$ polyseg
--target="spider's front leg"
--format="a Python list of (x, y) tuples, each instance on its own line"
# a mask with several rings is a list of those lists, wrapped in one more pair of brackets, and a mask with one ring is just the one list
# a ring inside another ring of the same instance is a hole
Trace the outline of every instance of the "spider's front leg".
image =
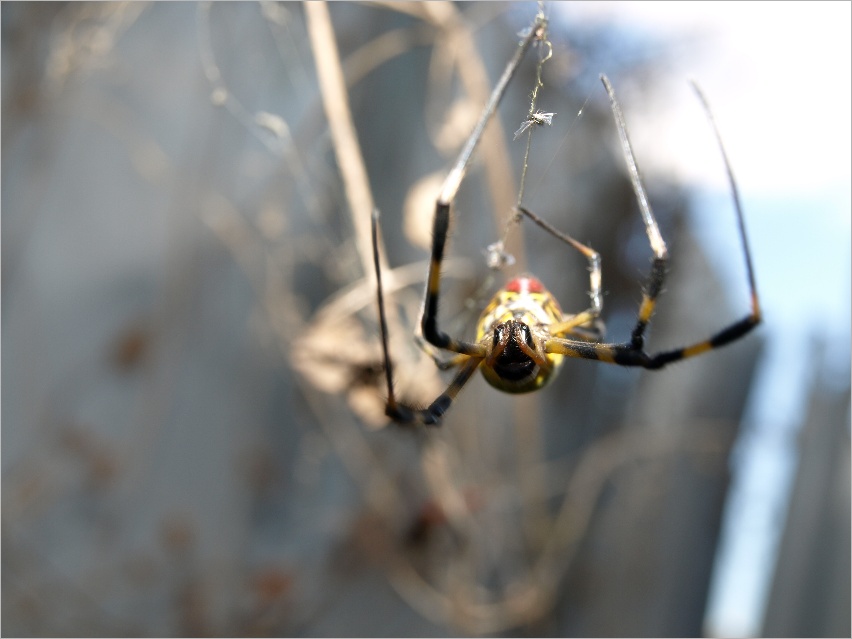
[(749, 314), (719, 331), (708, 338), (685, 347), (661, 352), (649, 356), (643, 349), (644, 332), (654, 310), (656, 299), (663, 287), (668, 260), (667, 250), (652, 212), (635, 160), (621, 109), (608, 78), (601, 74), (601, 79), (609, 96), (630, 176), (654, 255), (649, 282), (644, 293), (637, 320), (629, 346), (615, 346), (613, 352), (617, 363), (654, 369), (660, 368), (671, 362), (701, 354), (732, 342), (744, 336), (761, 322), (761, 314), (742, 209), (737, 186), (721, 137), (706, 99), (697, 85), (693, 86), (709, 118), (724, 161), (736, 212), (750, 293), (751, 309)]
[(438, 327), (437, 316), (440, 291), (440, 271), (445, 251), (450, 219), (450, 209), (474, 152), (487, 124), (500, 102), (511, 79), (525, 54), (533, 42), (544, 37), (546, 26), (545, 17), (540, 13), (507, 65), (495, 87), (477, 123), (445, 181), (437, 199), (433, 227), (433, 244), (421, 320), (422, 335), (431, 345), (457, 354), (451, 361), (460, 367), (447, 389), (425, 409), (415, 408), (396, 400), (393, 387), (393, 380), (377, 243), (378, 227), (378, 211), (374, 212), (372, 218), (372, 237), (383, 353), (388, 394), (386, 414), (398, 423), (437, 424), (456, 396), (488, 354), (489, 344), (487, 338), (479, 342), (469, 342), (452, 338)]
[(647, 198), (629, 140), (622, 112), (609, 80), (602, 74), (601, 79), (608, 93), (632, 184), (635, 191), (654, 255), (649, 282), (644, 292), (636, 324), (628, 344), (593, 344), (555, 337), (546, 341), (545, 348), (548, 353), (561, 354), (566, 356), (597, 360), (622, 365), (658, 369), (670, 363), (702, 354), (742, 338), (761, 322), (761, 314), (741, 204), (735, 179), (717, 127), (704, 97), (698, 87), (694, 87), (710, 119), (725, 165), (734, 201), (750, 292), (751, 309), (748, 315), (728, 325), (708, 338), (685, 347), (649, 354), (644, 349), (644, 331), (653, 313), (656, 301), (664, 283), (668, 258), (667, 250)]
[(485, 357), (482, 345), (454, 339), (439, 329), (437, 323), (438, 301), (440, 290), (440, 269), (444, 255), (450, 220), (451, 204), (455, 198), (466, 173), (474, 151), (482, 136), (486, 126), (496, 110), (504, 95), (509, 83), (526, 52), (533, 42), (544, 37), (546, 24), (544, 16), (538, 15), (533, 25), (509, 62), (492, 92), (474, 129), (464, 145), (455, 163), (444, 182), (436, 202), (435, 215), (433, 223), (433, 239), (431, 260), (428, 273), (421, 325), (423, 337), (434, 346), (458, 353), (479, 357)]
[(450, 206), (448, 202), (443, 202), (439, 200), (437, 204), (433, 227), (433, 239), (432, 254), (428, 272), (425, 298), (421, 320), (421, 328), (423, 336), (429, 343), (437, 347), (457, 353), (482, 358), (487, 354), (483, 344), (454, 339), (438, 328), (437, 321), (438, 305), (440, 290), (440, 271), (445, 249), (449, 223)]
[(630, 346), (637, 351), (642, 351), (644, 344), (644, 333), (654, 311), (656, 300), (664, 285), (668, 263), (668, 251), (648, 200), (647, 194), (643, 186), (628, 134), (622, 111), (611, 84), (603, 73), (600, 77), (608, 94), (632, 185), (637, 198), (648, 238), (654, 255), (649, 280), (643, 292), (643, 297), (638, 314), (636, 325), (632, 332)]

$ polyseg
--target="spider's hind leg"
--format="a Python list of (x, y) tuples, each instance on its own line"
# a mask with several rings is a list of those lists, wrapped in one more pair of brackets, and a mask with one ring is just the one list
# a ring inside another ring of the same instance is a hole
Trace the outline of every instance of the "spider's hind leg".
[(427, 408), (418, 408), (397, 400), (393, 385), (393, 369), (391, 361), (389, 341), (378, 247), (378, 233), (379, 215), (378, 210), (374, 210), (371, 219), (371, 228), (373, 259), (375, 269), (377, 298), (384, 368), (387, 388), (386, 415), (396, 422), (402, 424), (420, 423), (427, 425), (438, 425), (442, 416), (448, 409), (454, 399), (476, 370), (483, 358), (458, 354), (450, 360), (455, 365), (460, 365), (459, 370), (450, 384)]
[(486, 127), (501, 101), (510, 82), (528, 49), (535, 41), (543, 39), (546, 33), (546, 18), (538, 13), (532, 26), (509, 61), (493, 90), (476, 124), (442, 186), (436, 202), (433, 224), (433, 234), (432, 253), (429, 267), (421, 321), (422, 336), (433, 346), (450, 351), (475, 357), (485, 357), (483, 345), (452, 338), (438, 326), (438, 303), (440, 292), (440, 273), (450, 223), (451, 207), (460, 187), (475, 150), (482, 137)]

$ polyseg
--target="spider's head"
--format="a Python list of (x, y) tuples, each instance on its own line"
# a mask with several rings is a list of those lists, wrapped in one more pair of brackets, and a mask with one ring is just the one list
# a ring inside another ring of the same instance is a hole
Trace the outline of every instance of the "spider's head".
[(546, 356), (540, 351), (529, 325), (521, 320), (510, 319), (493, 325), (492, 342), (490, 352), (484, 361), (483, 374), (491, 385), (508, 392), (526, 392), (540, 387), (542, 383), (541, 379), (542, 365), (549, 369)]

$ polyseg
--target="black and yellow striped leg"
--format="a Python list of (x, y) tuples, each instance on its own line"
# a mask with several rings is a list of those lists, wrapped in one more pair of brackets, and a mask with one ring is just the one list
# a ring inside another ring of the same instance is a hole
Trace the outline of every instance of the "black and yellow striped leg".
[(430, 406), (424, 409), (414, 407), (408, 404), (389, 399), (386, 406), (386, 415), (395, 422), (402, 425), (419, 424), (430, 426), (436, 426), (440, 424), (441, 419), (451, 405), (462, 388), (467, 383), (482, 361), (478, 358), (468, 358), (467, 362), (460, 369), (451, 383), (445, 391), (434, 400)]
[(743, 337), (761, 322), (762, 316), (756, 285), (739, 192), (730, 162), (714, 117), (707, 101), (697, 84), (693, 83), (693, 87), (710, 121), (724, 162), (737, 216), (737, 223), (742, 246), (750, 295), (751, 310), (747, 316), (719, 331), (706, 340), (678, 349), (661, 352), (652, 356), (647, 356), (646, 368), (659, 368), (671, 362), (701, 354), (713, 349), (718, 348)]
[[(397, 400), (393, 386), (393, 370), (390, 354), (389, 339), (384, 300), (378, 245), (378, 237), (379, 211), (374, 209), (371, 219), (371, 233), (374, 265), (377, 283), (377, 298), (383, 358), (387, 389), (386, 415), (396, 422), (404, 424), (419, 423), (430, 425), (437, 425), (441, 418), (461, 389), (465, 385), (482, 361), (482, 357), (468, 357), (459, 354), (453, 360), (453, 365), (459, 365), (460, 369), (446, 390), (426, 409), (418, 409)], [(484, 351), (483, 345), (479, 347)]]
[(480, 364), (483, 359), (471, 357), (463, 364), (446, 390), (433, 401), (428, 408), (423, 409), (414, 407), (397, 401), (389, 397), (385, 414), (398, 424), (422, 424), (432, 426), (439, 425), (442, 417), (449, 408), (460, 391), (469, 380)]
[(682, 348), (665, 351), (652, 355), (641, 354), (648, 359), (639, 365), (651, 369), (660, 368), (672, 362), (699, 355), (737, 340), (744, 336), (760, 323), (759, 310), (753, 309), (752, 313), (718, 332), (706, 340)]
[(475, 149), (481, 138), (487, 124), (500, 102), (511, 79), (528, 49), (536, 40), (545, 38), (546, 18), (540, 13), (512, 57), (491, 94), (478, 122), (445, 180), (437, 200), (433, 229), (433, 244), (421, 321), (422, 335), (431, 345), (457, 353), (446, 365), (461, 367), (447, 389), (426, 409), (417, 409), (397, 401), (393, 388), (393, 378), (378, 251), (378, 211), (373, 211), (372, 222), (373, 255), (377, 282), (377, 292), (384, 363), (388, 393), (386, 412), (394, 421), (405, 423), (437, 424), (455, 397), (483, 360), (487, 351), (487, 342), (477, 343), (455, 340), (439, 329), (437, 324), (438, 302), (440, 291), (440, 270), (444, 255), (450, 219), (450, 206), (456, 195)]
[(421, 328), (423, 336), (429, 343), (437, 347), (454, 352), (481, 358), (485, 356), (485, 348), (481, 344), (454, 339), (439, 329), (437, 323), (438, 303), (440, 291), (440, 269), (444, 254), (448, 231), (450, 207), (448, 203), (438, 202), (433, 227), (433, 244), (421, 321)]
[(662, 289), (666, 275), (668, 260), (667, 248), (649, 203), (632, 149), (622, 111), (611, 84), (606, 76), (602, 74), (601, 79), (608, 94), (632, 185), (638, 201), (642, 217), (654, 256), (649, 280), (644, 291), (638, 314), (637, 322), (631, 336), (631, 345), (636, 350), (641, 350), (644, 344), (644, 333), (654, 311), (656, 300)]
[(483, 359), (475, 357), (470, 357), (459, 369), (451, 383), (444, 392), (435, 399), (427, 409), (418, 411), (419, 421), (427, 425), (437, 425), (442, 417), (463, 387), (470, 379), (481, 363)]
[(475, 149), (481, 138), (488, 123), (500, 102), (510, 81), (526, 52), (535, 40), (544, 37), (546, 27), (545, 18), (540, 14), (506, 67), (490, 96), (477, 124), (464, 146), (443, 184), (437, 200), (433, 229), (433, 245), (421, 322), (423, 337), (434, 346), (455, 352), (476, 357), (484, 357), (484, 350), (481, 345), (454, 339), (439, 329), (437, 324), (438, 302), (440, 287), (440, 269), (444, 254), (450, 219), (450, 207), (455, 198)]
[(635, 348), (632, 343), (622, 344), (600, 344), (554, 337), (545, 341), (545, 352), (577, 358), (590, 359), (623, 366), (638, 367), (649, 369), (659, 369), (670, 363), (702, 354), (742, 338), (761, 322), (759, 312), (753, 309), (752, 313), (718, 332), (707, 339), (685, 347), (649, 354), (640, 348)]
[(693, 85), (711, 122), (725, 165), (734, 203), (745, 262), (750, 295), (751, 310), (748, 315), (724, 328), (705, 340), (697, 342), (685, 347), (649, 354), (644, 351), (642, 342), (644, 329), (653, 311), (654, 303), (664, 281), (666, 258), (665, 249), (642, 186), (627, 136), (622, 115), (608, 79), (601, 76), (609, 94), (633, 183), (656, 257), (652, 267), (651, 280), (640, 308), (638, 323), (628, 344), (597, 344), (552, 337), (545, 342), (545, 351), (572, 357), (596, 360), (627, 366), (636, 366), (651, 369), (659, 369), (670, 363), (702, 354), (742, 338), (761, 322), (762, 316), (738, 189), (720, 134), (706, 100), (697, 85)]

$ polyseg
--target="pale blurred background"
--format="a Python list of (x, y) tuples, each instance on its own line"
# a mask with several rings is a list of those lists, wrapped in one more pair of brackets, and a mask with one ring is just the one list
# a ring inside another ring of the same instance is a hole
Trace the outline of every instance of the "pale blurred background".
[[(553, 57), (544, 64), (539, 108), (558, 115), (534, 135), (524, 204), (602, 254), (608, 340), (625, 340), (631, 330), (650, 255), (599, 73), (608, 73), (621, 100), (640, 168), (672, 255), (670, 278), (651, 329), (650, 350), (697, 340), (748, 312), (748, 300), (730, 193), (711, 129), (688, 83), (695, 79), (711, 101), (741, 192), (766, 323), (740, 343), (658, 372), (625, 370), (584, 361), (568, 362), (555, 383), (535, 395), (511, 398), (474, 378), (438, 430), (420, 434), (383, 427), (375, 308), (362, 215), (348, 202), (317, 83), (316, 55), (331, 57), (331, 44), (311, 47), (305, 8), (298, 4), (3, 3), (2, 8), (2, 580), (2, 633), (15, 636), (258, 635), (848, 636), (850, 632), (850, 156), (852, 24), (849, 3), (547, 3)], [(529, 3), (346, 5), (328, 8), (369, 183), (383, 218), (399, 388), (408, 396), (428, 403), (445, 383), (413, 343), (436, 190), (537, 6)], [(441, 317), (450, 332), (472, 338), (475, 316), (505, 275), (487, 271), (483, 250), (500, 237), (516, 195), (525, 141), (511, 141), (529, 106), (537, 52), (520, 69), (499, 111), (499, 122), (458, 195)], [(587, 264), (551, 237), (526, 224), (509, 237), (518, 265), (540, 277), (569, 312), (587, 304)]]

